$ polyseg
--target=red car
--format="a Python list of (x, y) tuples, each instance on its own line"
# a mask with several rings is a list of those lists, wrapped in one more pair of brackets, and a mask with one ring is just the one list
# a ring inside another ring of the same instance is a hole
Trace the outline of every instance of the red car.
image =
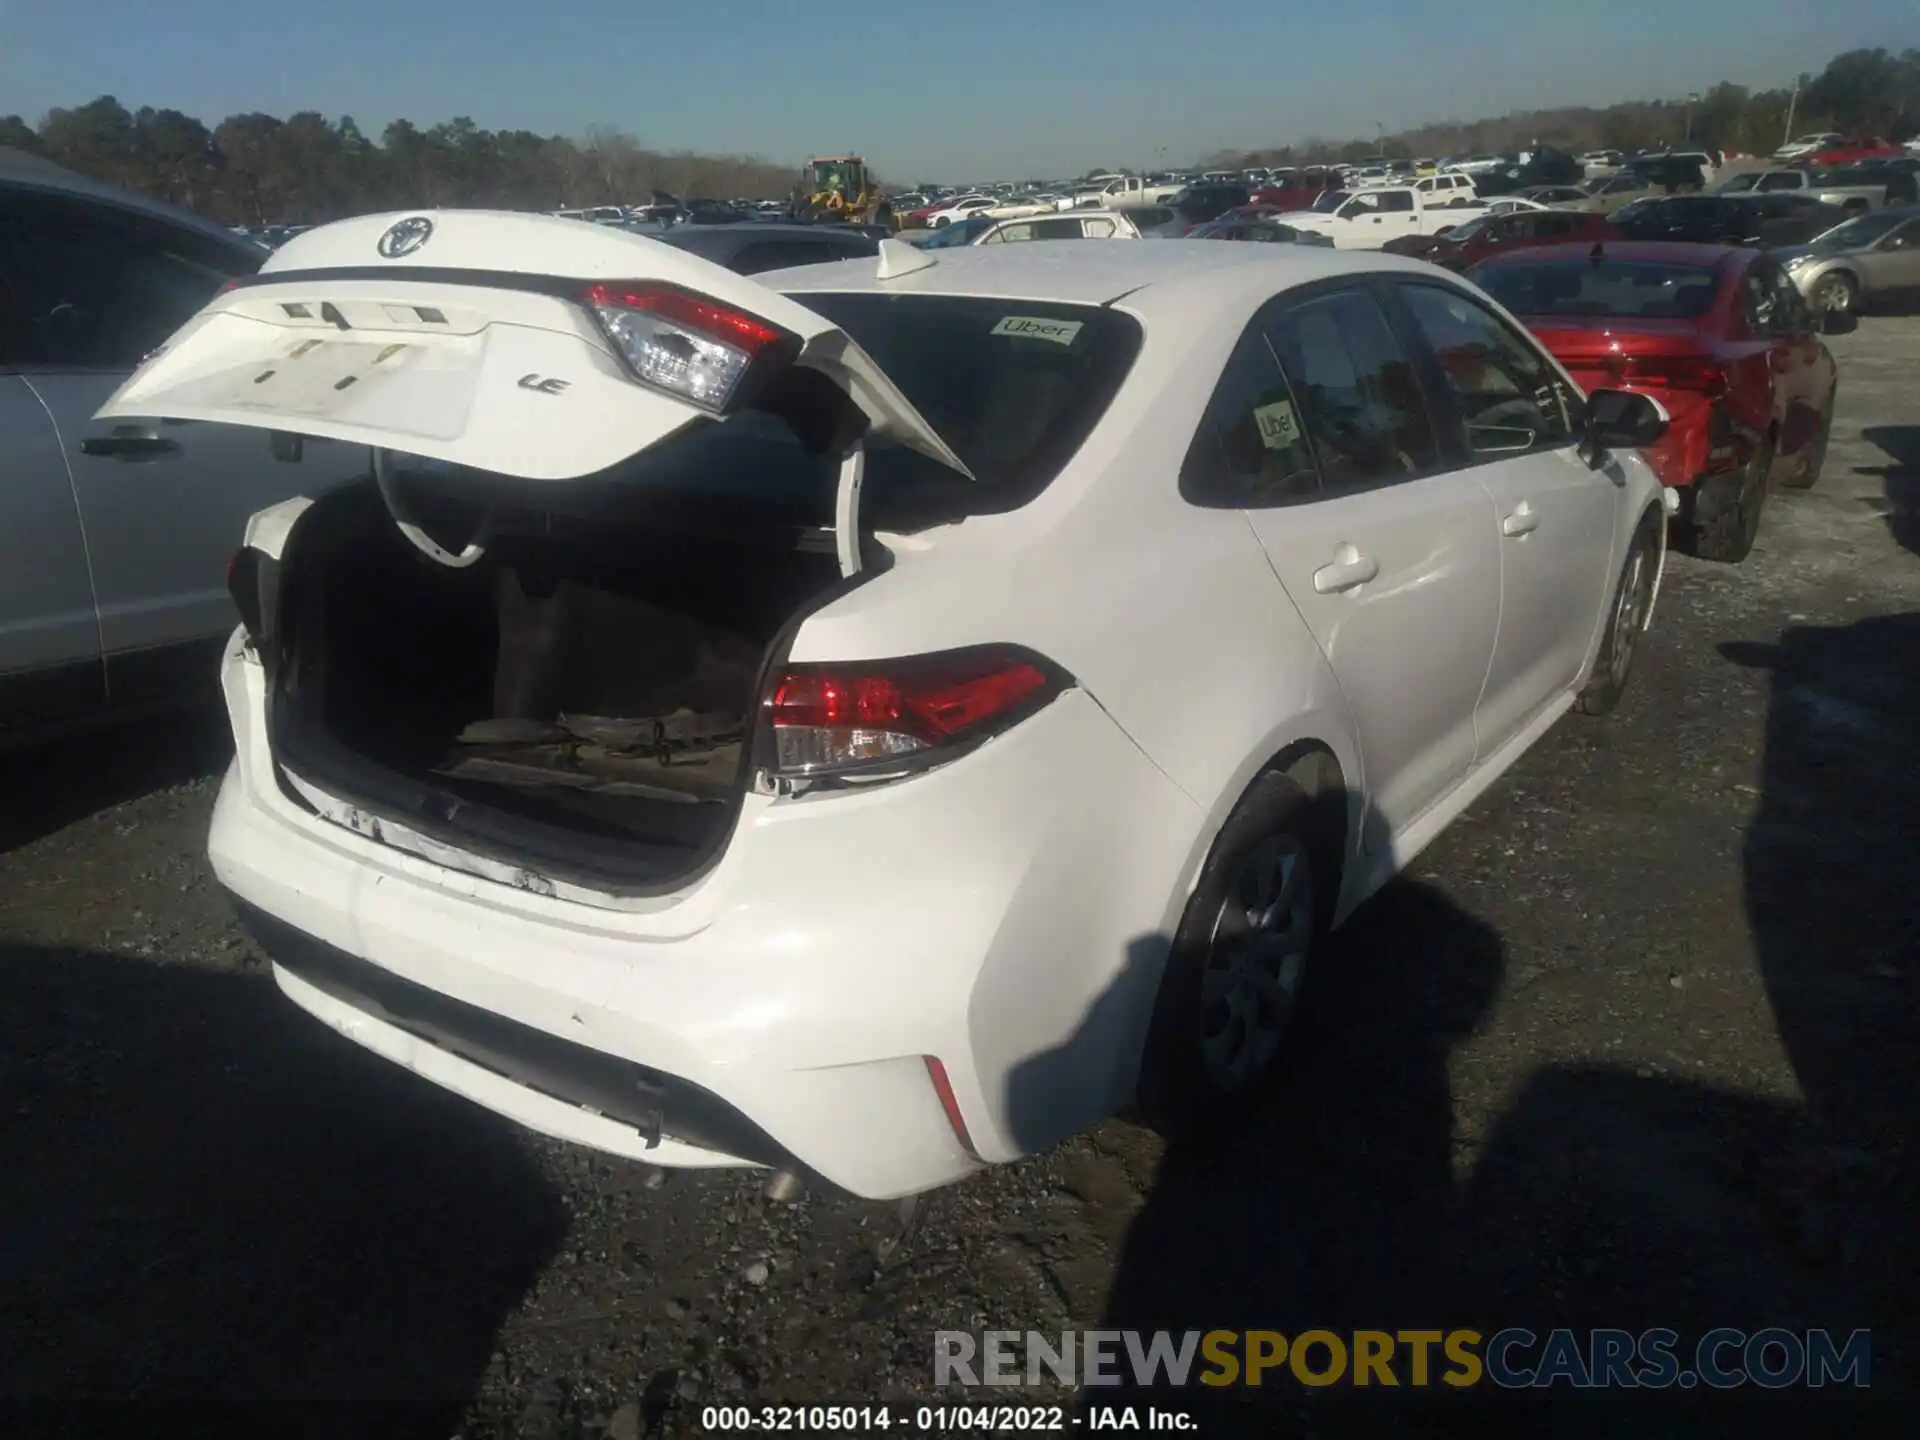
[(1798, 158), (1798, 164), (1811, 167), (1826, 167), (1852, 165), (1863, 160), (1899, 158), (1908, 153), (1902, 146), (1892, 144), (1877, 135), (1829, 142)]
[(1255, 191), (1251, 198), (1254, 203), (1276, 207), (1282, 212), (1309, 210), (1320, 195), (1341, 188), (1341, 177), (1337, 171), (1316, 166), (1297, 171), (1281, 172), (1278, 183), (1271, 183)]
[(1818, 479), (1827, 446), (1835, 395), (1836, 365), (1819, 335), (1853, 329), (1853, 318), (1817, 320), (1782, 267), (1765, 252), (1688, 243), (1630, 242), (1511, 251), (1476, 266), (1468, 276), (1525, 323), (1585, 389), (1623, 389), (1648, 394), (1665, 408), (1671, 420), (1664, 437), (1644, 453), (1665, 485), (1680, 488), (1679, 542), (1703, 558), (1732, 562), (1743, 559), (1752, 548), (1770, 483), (1806, 488)]
[(1437, 235), (1410, 235), (1391, 238), (1382, 248), (1389, 253), (1424, 259), (1460, 273), (1490, 256), (1511, 249), (1565, 243), (1593, 243), (1620, 239), (1619, 233), (1604, 215), (1560, 210), (1538, 210), (1476, 217)]

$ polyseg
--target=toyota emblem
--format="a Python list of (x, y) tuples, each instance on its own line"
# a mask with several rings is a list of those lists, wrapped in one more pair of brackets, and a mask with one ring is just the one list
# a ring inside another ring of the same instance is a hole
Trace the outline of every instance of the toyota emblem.
[(378, 253), (386, 259), (397, 259), (418, 251), (431, 237), (434, 227), (430, 219), (423, 216), (414, 216), (397, 222), (384, 232), (377, 244)]

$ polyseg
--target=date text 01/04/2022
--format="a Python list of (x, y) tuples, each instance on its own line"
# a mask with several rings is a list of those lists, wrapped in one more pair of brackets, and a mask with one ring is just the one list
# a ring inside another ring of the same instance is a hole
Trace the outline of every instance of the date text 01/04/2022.
[(1142, 1406), (1121, 1405), (1088, 1407), (1084, 1413), (1071, 1413), (1061, 1405), (866, 1405), (764, 1406), (708, 1406), (702, 1410), (702, 1430), (707, 1433), (814, 1432), (923, 1434), (993, 1432), (1050, 1432), (1124, 1430), (1186, 1432), (1197, 1428), (1191, 1416), (1181, 1411)]

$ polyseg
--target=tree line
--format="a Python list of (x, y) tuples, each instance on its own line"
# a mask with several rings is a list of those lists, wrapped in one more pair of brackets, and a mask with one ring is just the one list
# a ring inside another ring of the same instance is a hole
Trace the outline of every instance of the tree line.
[(1602, 148), (1631, 151), (1662, 146), (1709, 146), (1729, 152), (1766, 156), (1792, 136), (1821, 131), (1879, 135), (1900, 141), (1920, 133), (1920, 50), (1861, 49), (1834, 56), (1817, 75), (1801, 75), (1797, 87), (1756, 90), (1727, 81), (1681, 99), (1634, 101), (1603, 108), (1573, 107), (1517, 113), (1474, 121), (1431, 124), (1394, 134), (1340, 141), (1317, 138), (1267, 149), (1219, 151), (1202, 162), (1210, 169), (1328, 160), (1355, 161), (1379, 154), (1390, 158), (1509, 152), (1538, 143), (1572, 151)]
[(799, 170), (757, 158), (655, 152), (615, 129), (597, 126), (580, 138), (483, 129), (464, 116), (424, 129), (406, 120), (394, 121), (374, 140), (349, 117), (333, 119), (309, 110), (281, 118), (259, 112), (231, 116), (213, 127), (176, 109), (128, 109), (113, 96), (102, 96), (82, 106), (53, 109), (35, 126), (16, 115), (0, 116), (0, 143), (46, 158), (82, 174), (146, 193), (234, 225), (316, 223), (382, 209), (451, 206), (544, 210), (614, 203), (645, 203), (655, 187), (686, 198), (776, 198), (790, 194)]
[[(35, 126), (17, 115), (0, 116), (0, 144), (44, 156), (77, 172), (169, 200), (229, 224), (315, 223), (371, 211), (422, 206), (475, 206), (536, 210), (644, 201), (655, 187), (686, 198), (784, 197), (791, 192), (798, 169), (752, 157), (655, 152), (613, 127), (594, 127), (578, 138), (482, 128), (464, 116), (423, 129), (404, 119), (387, 125), (376, 141), (351, 119), (304, 111), (282, 118), (258, 112), (230, 116), (214, 127), (175, 109), (129, 109), (104, 95), (82, 106), (53, 109)], [(1503, 152), (1537, 143), (1573, 150), (1691, 144), (1753, 154), (1768, 154), (1789, 136), (1824, 129), (1902, 139), (1920, 132), (1920, 50), (1870, 49), (1841, 53), (1792, 89), (1754, 90), (1727, 82), (1683, 99), (1517, 113), (1498, 118), (1430, 125), (1392, 135), (1219, 152), (1201, 162), (1209, 169), (1332, 159)]]

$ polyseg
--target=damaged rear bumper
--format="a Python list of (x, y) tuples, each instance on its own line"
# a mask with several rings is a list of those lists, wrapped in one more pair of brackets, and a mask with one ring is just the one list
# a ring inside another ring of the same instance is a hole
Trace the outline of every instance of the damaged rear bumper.
[[(841, 794), (748, 800), (732, 842), (717, 864), (675, 895), (583, 900), (437, 863), (303, 809), (276, 783), (264, 718), (264, 675), (235, 642), (223, 669), (237, 752), (216, 806), (208, 848), (219, 881), (250, 911), (286, 995), (349, 1038), (480, 1104), (553, 1137), (666, 1166), (757, 1165), (803, 1170), (869, 1199), (917, 1193), (1055, 1141), (1101, 1118), (1129, 1094), (1159, 973), (1148, 953), (1176, 918), (1205, 818), (1084, 693), (1075, 691), (973, 755), (905, 782)], [(958, 1135), (928, 1074), (927, 1058), (941, 1061), (967, 1134)]]
[(235, 903), (243, 927), (271, 959), (281, 986), (293, 999), (357, 1040), (419, 1070), (419, 1045), (399, 1043), (404, 1036), (465, 1065), (443, 1063), (437, 1068), (453, 1076), (472, 1066), (537, 1095), (607, 1119), (624, 1129), (613, 1137), (621, 1150), (631, 1152), (625, 1130), (642, 1141), (640, 1155), (651, 1156), (672, 1138), (676, 1153), (690, 1151), (734, 1163), (790, 1168), (795, 1159), (746, 1116), (710, 1092), (677, 1077), (551, 1035), (421, 986), (318, 940), (239, 900)]

